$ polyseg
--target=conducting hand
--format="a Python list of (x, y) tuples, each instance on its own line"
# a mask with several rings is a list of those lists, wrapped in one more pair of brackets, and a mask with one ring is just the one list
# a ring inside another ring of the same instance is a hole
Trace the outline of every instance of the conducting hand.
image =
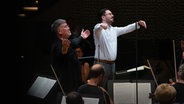
[(139, 19), (138, 24), (146, 29), (147, 28), (146, 23), (145, 21), (141, 20), (140, 21)]
[(88, 30), (83, 31), (85, 30), (83, 29), (82, 28), (81, 35), (83, 38), (84, 39), (85, 39), (90, 35), (90, 31)]

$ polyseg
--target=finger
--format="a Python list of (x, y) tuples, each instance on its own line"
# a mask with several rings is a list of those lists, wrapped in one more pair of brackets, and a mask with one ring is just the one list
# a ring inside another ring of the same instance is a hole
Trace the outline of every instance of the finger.
[(140, 21), (140, 25), (144, 27), (145, 28), (147, 28), (146, 23), (144, 21)]
[(61, 40), (63, 40), (63, 38), (58, 38)]
[(86, 30), (86, 33), (89, 34), (91, 32), (88, 30)]
[(147, 28), (147, 26), (145, 22), (143, 22), (145, 28)]

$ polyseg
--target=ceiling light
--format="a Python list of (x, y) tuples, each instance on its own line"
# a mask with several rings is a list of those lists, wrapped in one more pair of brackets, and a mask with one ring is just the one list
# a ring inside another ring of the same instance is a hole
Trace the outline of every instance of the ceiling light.
[(27, 15), (25, 14), (16, 14), (20, 17), (25, 17)]
[(29, 11), (37, 11), (38, 9), (38, 7), (23, 7), (24, 10)]

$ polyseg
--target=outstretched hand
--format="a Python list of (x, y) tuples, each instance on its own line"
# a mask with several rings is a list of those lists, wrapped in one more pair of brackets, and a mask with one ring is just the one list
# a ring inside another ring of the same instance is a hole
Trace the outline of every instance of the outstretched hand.
[(147, 27), (146, 22), (142, 20), (140, 20), (139, 19), (138, 24), (146, 29)]
[(90, 35), (90, 31), (88, 30), (83, 31), (85, 30), (83, 29), (82, 28), (81, 35), (83, 38), (84, 39), (85, 39)]
[(105, 23), (101, 23), (100, 25), (103, 29), (107, 29), (108, 25), (108, 24), (104, 22)]

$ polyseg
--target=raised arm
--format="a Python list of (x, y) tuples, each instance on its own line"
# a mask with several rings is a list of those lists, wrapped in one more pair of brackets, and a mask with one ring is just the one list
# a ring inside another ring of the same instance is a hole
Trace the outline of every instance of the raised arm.
[(83, 40), (81, 39), (85, 39), (89, 37), (90, 33), (90, 31), (88, 30), (83, 31), (85, 30), (83, 29), (82, 28), (81, 35), (79, 37), (72, 39), (71, 38), (71, 42), (72, 46), (76, 46)]

